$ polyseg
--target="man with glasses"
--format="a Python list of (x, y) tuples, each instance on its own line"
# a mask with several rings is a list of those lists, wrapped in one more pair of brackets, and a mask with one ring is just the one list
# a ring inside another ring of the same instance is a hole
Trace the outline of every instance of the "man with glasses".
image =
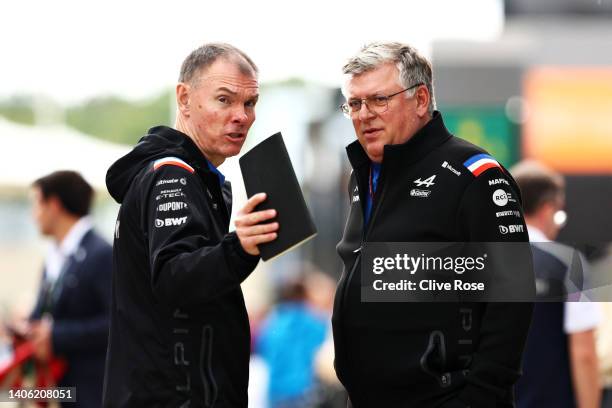
[(532, 311), (531, 303), (411, 303), (361, 302), (361, 248), (367, 242), (527, 242), (528, 238), (516, 185), (505, 169), (492, 157), (478, 147), (451, 135), (445, 127), (440, 113), (435, 110), (431, 64), (408, 45), (397, 43), (373, 43), (364, 47), (342, 68), (347, 77), (343, 92), (347, 100), (340, 108), (353, 124), (358, 139), (346, 148), (353, 171), (349, 183), (350, 209), (344, 234), (337, 248), (344, 264), (344, 270), (336, 294), (333, 319), (337, 374), (349, 393), (350, 404), (355, 408), (372, 407), (513, 407), (513, 385), (519, 377), (521, 357)]

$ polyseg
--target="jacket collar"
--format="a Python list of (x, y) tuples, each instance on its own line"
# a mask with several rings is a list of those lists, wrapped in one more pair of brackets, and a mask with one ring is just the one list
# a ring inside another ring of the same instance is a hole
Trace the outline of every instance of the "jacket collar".
[[(452, 137), (452, 136), (445, 126), (440, 112), (435, 110), (432, 119), (424, 126), (420, 130), (416, 132), (414, 136), (404, 143), (395, 145), (387, 145), (384, 147), (383, 160), (384, 167), (395, 165), (401, 163), (407, 164), (416, 162), (422, 158), (428, 153)], [(357, 139), (346, 147), (348, 158), (353, 168), (358, 168), (364, 165), (370, 165), (370, 159)]]
[(173, 128), (165, 126), (157, 126), (149, 130), (148, 134), (157, 134), (177, 144), (185, 154), (185, 159), (194, 167), (205, 172), (212, 172), (210, 165), (212, 165), (200, 150), (191, 138), (182, 132)]

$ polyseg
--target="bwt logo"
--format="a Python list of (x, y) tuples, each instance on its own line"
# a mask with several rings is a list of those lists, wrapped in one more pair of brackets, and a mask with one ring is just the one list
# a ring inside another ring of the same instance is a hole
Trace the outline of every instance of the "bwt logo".
[(158, 228), (166, 226), (177, 226), (181, 225), (185, 223), (187, 219), (187, 216), (183, 216), (185, 217), (176, 218), (156, 219), (155, 222), (156, 227)]
[(511, 225), (507, 226), (499, 225), (499, 229), (502, 234), (524, 232), (524, 228), (523, 225)]

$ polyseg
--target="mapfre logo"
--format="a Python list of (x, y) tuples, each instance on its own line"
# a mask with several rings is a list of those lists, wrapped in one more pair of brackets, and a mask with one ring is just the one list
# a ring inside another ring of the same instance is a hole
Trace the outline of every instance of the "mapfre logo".
[(489, 186), (492, 186), (502, 184), (510, 185), (508, 181), (504, 179), (498, 178), (497, 179), (493, 179), (489, 180), (488, 181)]
[(178, 226), (183, 224), (186, 223), (187, 217), (188, 216), (183, 216), (185, 217), (175, 218), (155, 219), (155, 226), (158, 228), (169, 226)]

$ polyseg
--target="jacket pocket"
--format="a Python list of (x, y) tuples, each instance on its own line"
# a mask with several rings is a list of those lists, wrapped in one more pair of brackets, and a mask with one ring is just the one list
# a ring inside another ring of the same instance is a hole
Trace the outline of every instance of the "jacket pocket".
[(423, 371), (436, 379), (441, 388), (445, 388), (451, 385), (451, 374), (446, 371), (447, 357), (447, 352), (445, 338), (443, 332), (436, 330), (430, 333), (428, 345), (423, 355), (420, 360), (420, 364)]
[(202, 332), (200, 355), (200, 379), (201, 379), (204, 391), (204, 407), (213, 407), (217, 397), (217, 385), (214, 378), (212, 367), (213, 332), (212, 326), (207, 325), (203, 327)]

